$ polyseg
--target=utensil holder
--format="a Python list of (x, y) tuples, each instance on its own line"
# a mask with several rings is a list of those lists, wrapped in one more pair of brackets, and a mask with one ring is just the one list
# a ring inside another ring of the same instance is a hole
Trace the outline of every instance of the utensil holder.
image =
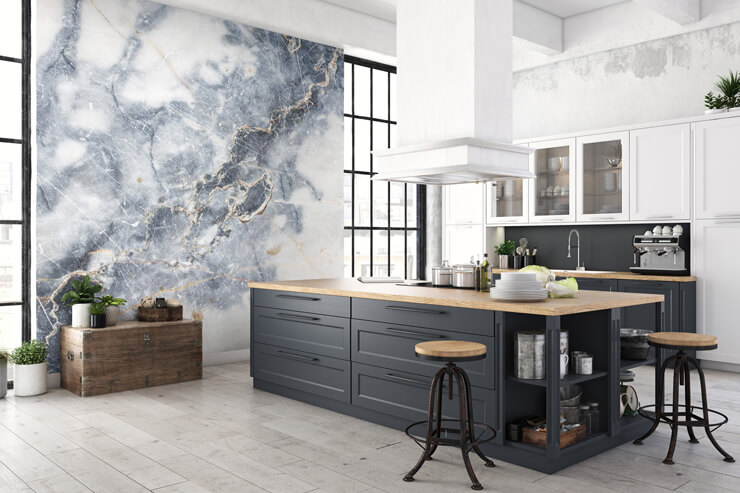
[(525, 255), (523, 258), (523, 266), (536, 265), (536, 256), (532, 255)]
[(519, 255), (515, 255), (513, 259), (513, 268), (516, 269), (520, 269), (524, 267), (524, 257)]

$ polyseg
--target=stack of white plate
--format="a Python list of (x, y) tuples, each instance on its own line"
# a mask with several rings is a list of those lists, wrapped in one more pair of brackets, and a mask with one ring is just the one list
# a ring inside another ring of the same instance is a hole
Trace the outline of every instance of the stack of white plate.
[(503, 301), (536, 301), (548, 298), (548, 290), (542, 287), (542, 283), (538, 281), (535, 273), (519, 272), (505, 272), (501, 274), (501, 279), (495, 282), (495, 286), (491, 287), (490, 298)]

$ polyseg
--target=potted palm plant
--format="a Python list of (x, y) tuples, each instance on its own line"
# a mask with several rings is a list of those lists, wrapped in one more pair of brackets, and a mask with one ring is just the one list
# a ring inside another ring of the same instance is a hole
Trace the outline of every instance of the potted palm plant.
[(83, 328), (90, 327), (90, 314), (89, 312), (90, 306), (94, 301), (94, 295), (101, 290), (102, 286), (95, 284), (91, 284), (90, 276), (86, 276), (81, 280), (72, 280), (73, 289), (65, 293), (62, 297), (62, 301), (68, 306), (72, 306), (72, 327)]
[(124, 305), (127, 301), (122, 298), (117, 298), (112, 295), (107, 295), (102, 297), (100, 301), (105, 307), (106, 322), (107, 326), (111, 326), (115, 325), (118, 321), (120, 317), (120, 306)]
[(14, 396), (33, 396), (42, 394), (47, 391), (47, 346), (44, 342), (36, 340), (32, 340), (23, 343), (10, 354), (10, 358), (14, 365)]
[(101, 302), (95, 302), (90, 305), (89, 311), (90, 315), (90, 328), (106, 328), (106, 305)]
[(720, 94), (716, 95), (710, 92), (705, 95), (705, 106), (707, 107), (706, 114), (729, 111), (736, 111), (740, 110), (740, 72), (734, 72), (730, 69), (728, 77), (719, 76), (719, 80), (715, 83), (715, 87), (719, 90)]

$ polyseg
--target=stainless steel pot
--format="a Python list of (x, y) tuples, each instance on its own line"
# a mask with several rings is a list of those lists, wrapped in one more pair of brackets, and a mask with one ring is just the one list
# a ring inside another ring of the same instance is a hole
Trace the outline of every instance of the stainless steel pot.
[(475, 265), (471, 264), (459, 264), (453, 266), (452, 281), (452, 286), (459, 288), (475, 288)]
[(452, 284), (453, 268), (449, 266), (448, 260), (444, 260), (442, 266), (436, 266), (432, 267), (432, 284), (435, 286), (451, 286)]

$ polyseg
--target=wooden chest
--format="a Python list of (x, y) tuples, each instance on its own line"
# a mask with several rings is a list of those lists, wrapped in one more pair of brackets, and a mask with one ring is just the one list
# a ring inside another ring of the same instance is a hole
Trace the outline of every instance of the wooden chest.
[(202, 378), (202, 321), (181, 320), (168, 322), (121, 321), (115, 326), (100, 329), (61, 327), (61, 386), (66, 389), (83, 397), (159, 385), (169, 384)]

